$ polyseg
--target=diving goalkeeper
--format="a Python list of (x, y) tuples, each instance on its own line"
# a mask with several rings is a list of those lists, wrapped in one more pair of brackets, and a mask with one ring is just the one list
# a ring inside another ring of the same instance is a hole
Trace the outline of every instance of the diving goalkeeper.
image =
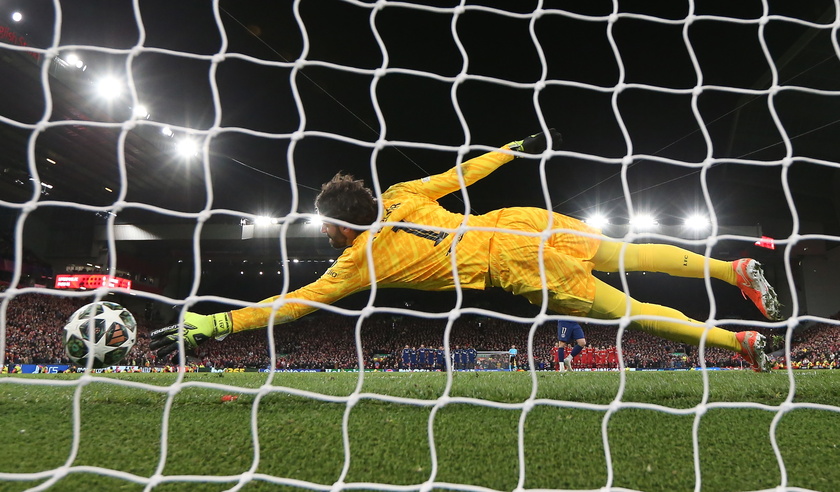
[[(625, 271), (661, 272), (680, 277), (703, 278), (705, 257), (672, 245), (623, 243), (612, 240), (579, 220), (538, 208), (506, 208), (479, 215), (452, 213), (438, 204), (437, 199), (460, 189), (459, 171), (467, 187), (523, 154), (542, 154), (548, 146), (557, 149), (562, 139), (552, 128), (548, 137), (539, 133), (467, 161), (443, 173), (390, 186), (378, 201), (362, 181), (339, 172), (323, 186), (314, 204), (324, 220), (321, 230), (334, 248), (343, 249), (341, 256), (317, 281), (284, 295), (272, 297), (255, 306), (209, 315), (184, 312), (183, 329), (184, 349), (191, 350), (210, 338), (221, 339), (232, 333), (267, 327), (273, 315), (274, 324), (288, 323), (318, 309), (313, 303), (330, 304), (351, 294), (368, 289), (375, 280), (377, 286), (437, 291), (499, 287), (541, 306), (543, 296), (540, 269), (544, 266), (548, 309), (560, 314), (615, 320), (627, 314), (635, 318), (630, 327), (670, 340), (697, 345), (706, 331), (704, 325), (669, 307), (640, 302), (593, 276), (592, 271), (617, 272), (622, 254)], [(710, 276), (738, 287), (769, 320), (780, 320), (780, 305), (758, 262), (748, 258), (732, 262), (708, 259)], [(708, 329), (706, 345), (741, 353), (757, 372), (769, 370), (763, 335), (753, 331), (736, 333), (715, 327)], [(179, 349), (179, 323), (152, 332), (150, 348), (163, 357)], [(369, 247), (373, 265), (368, 264)]]

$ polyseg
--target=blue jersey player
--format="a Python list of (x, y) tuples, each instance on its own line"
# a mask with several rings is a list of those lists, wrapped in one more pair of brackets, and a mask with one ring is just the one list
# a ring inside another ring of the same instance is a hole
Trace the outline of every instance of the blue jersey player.
[(412, 369), (412, 359), (414, 356), (414, 350), (407, 345), (402, 351), (401, 356), (402, 361), (401, 368), (406, 369)]
[[(558, 325), (559, 355), (559, 359), (563, 361), (567, 371), (572, 371), (572, 359), (579, 354), (585, 346), (586, 342), (583, 330), (579, 324), (573, 321), (559, 320)], [(565, 347), (574, 343), (574, 346), (568, 356), (565, 355)]]

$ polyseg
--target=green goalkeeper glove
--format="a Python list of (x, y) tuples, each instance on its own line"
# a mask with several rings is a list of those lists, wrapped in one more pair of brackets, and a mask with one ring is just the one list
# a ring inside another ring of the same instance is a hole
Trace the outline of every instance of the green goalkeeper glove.
[[(199, 345), (211, 338), (220, 340), (232, 332), (232, 318), (229, 312), (206, 315), (188, 312), (184, 313), (183, 333), (184, 348), (188, 351), (192, 351)], [(156, 352), (159, 359), (179, 349), (178, 341), (179, 323), (153, 331), (150, 335), (151, 341), (149, 349)]]
[[(547, 147), (546, 138), (544, 134), (541, 132), (529, 136), (522, 140), (512, 142), (509, 144), (509, 148), (515, 151), (532, 154), (539, 154), (545, 151)], [(551, 137), (552, 146), (552, 150), (556, 150), (559, 149), (562, 143), (562, 135), (553, 128), (549, 128), (549, 133)]]

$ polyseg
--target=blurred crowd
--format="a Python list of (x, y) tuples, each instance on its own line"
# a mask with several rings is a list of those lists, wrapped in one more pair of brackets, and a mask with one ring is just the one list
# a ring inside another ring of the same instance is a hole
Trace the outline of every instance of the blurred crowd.
[[(529, 368), (529, 337), (532, 341), (534, 364), (537, 369), (554, 369), (553, 348), (557, 339), (556, 323), (548, 323), (536, 327), (492, 317), (461, 316), (447, 327), (447, 319), (398, 316), (379, 314), (363, 319), (321, 311), (292, 323), (276, 327), (272, 330), (257, 330), (229, 336), (222, 342), (211, 340), (200, 347), (189, 361), (200, 366), (218, 368), (267, 368), (271, 360), (270, 346), (273, 341), (275, 366), (279, 369), (358, 369), (360, 355), (366, 368), (395, 369), (405, 367), (402, 350), (424, 348), (442, 350), (448, 333), (450, 353), (474, 349), (479, 353), (496, 352), (505, 355), (513, 346), (518, 348), (516, 359), (518, 369)], [(5, 364), (54, 364), (69, 363), (62, 344), (62, 329), (70, 315), (91, 299), (39, 294), (20, 294), (9, 300), (5, 310), (4, 357)], [(699, 349), (632, 330), (624, 330), (620, 343), (625, 367), (667, 369), (699, 366)], [(818, 323), (793, 331), (790, 360), (796, 368), (840, 368), (840, 312), (832, 317), (832, 322)], [(138, 323), (137, 342), (125, 360), (124, 365), (145, 366), (164, 366), (172, 360), (159, 360), (148, 351), (149, 327), (143, 316), (136, 316)], [(616, 325), (583, 324), (588, 350), (615, 353), (618, 344)], [(706, 348), (704, 356), (708, 367), (743, 367), (747, 365), (739, 355), (722, 349)], [(783, 367), (785, 342), (784, 331), (759, 329), (768, 337), (771, 348), (779, 353), (777, 367)], [(582, 357), (575, 366), (583, 369), (582, 360), (595, 367), (595, 358)], [(607, 365), (600, 359), (597, 367), (616, 367), (617, 361), (613, 359)], [(743, 325), (732, 329), (744, 330)]]
[[(796, 330), (792, 336), (791, 353), (791, 366), (797, 369), (824, 368), (840, 368), (840, 312), (830, 317), (835, 322), (827, 322), (817, 323), (801, 330)], [(774, 345), (777, 350), (784, 351), (785, 343), (781, 336), (777, 336)], [(777, 368), (784, 368), (784, 357), (777, 357)]]

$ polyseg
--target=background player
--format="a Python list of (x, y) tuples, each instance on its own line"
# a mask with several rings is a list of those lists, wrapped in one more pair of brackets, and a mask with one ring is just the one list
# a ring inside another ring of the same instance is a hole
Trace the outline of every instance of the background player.
[[(577, 356), (586, 345), (586, 342), (583, 330), (579, 324), (573, 321), (561, 320), (558, 323), (558, 359), (563, 361), (567, 371), (571, 371), (573, 368), (572, 362), (574, 357)], [(572, 344), (574, 341), (574, 346), (571, 350), (569, 355), (565, 355), (565, 347)]]
[(467, 365), (465, 369), (472, 371), (476, 370), (477, 355), (477, 351), (474, 347), (470, 346), (466, 350), (466, 363)]
[(668, 306), (639, 302), (594, 276), (591, 271), (618, 272), (622, 263), (625, 271), (661, 272), (680, 277), (704, 278), (707, 270), (712, 277), (737, 286), (768, 319), (780, 319), (780, 305), (758, 262), (749, 258), (730, 262), (706, 257), (672, 245), (622, 243), (573, 218), (543, 209), (524, 207), (499, 209), (482, 215), (454, 213), (443, 208), (437, 200), (479, 180), (523, 153), (542, 154), (548, 146), (557, 149), (561, 136), (552, 130), (549, 138), (539, 133), (462, 163), (443, 173), (397, 184), (385, 190), (378, 201), (361, 180), (339, 173), (323, 185), (315, 204), (324, 221), (321, 229), (333, 247), (344, 250), (334, 264), (315, 282), (294, 291), (266, 299), (258, 305), (206, 316), (190, 312), (184, 313), (183, 323), (153, 331), (150, 346), (161, 357), (180, 349), (180, 339), (188, 351), (210, 338), (222, 339), (232, 333), (290, 322), (351, 294), (369, 289), (374, 281), (380, 288), (395, 287), (434, 291), (499, 287), (541, 306), (545, 287), (548, 309), (559, 314), (615, 320), (629, 314), (633, 319), (631, 327), (669, 340), (696, 345), (705, 337), (706, 345), (741, 353), (755, 370), (769, 370), (764, 336), (754, 331), (736, 333), (705, 325)]
[(401, 350), (401, 368), (408, 370), (412, 369), (412, 359), (414, 356), (414, 351), (408, 344)]
[(555, 342), (550, 351), (550, 356), (553, 363), (553, 368), (556, 372), (560, 370), (559, 363), (560, 365), (559, 352), (559, 342)]
[(518, 368), (517, 362), (518, 350), (514, 344), (508, 351), (509, 355), (509, 371), (516, 371)]

